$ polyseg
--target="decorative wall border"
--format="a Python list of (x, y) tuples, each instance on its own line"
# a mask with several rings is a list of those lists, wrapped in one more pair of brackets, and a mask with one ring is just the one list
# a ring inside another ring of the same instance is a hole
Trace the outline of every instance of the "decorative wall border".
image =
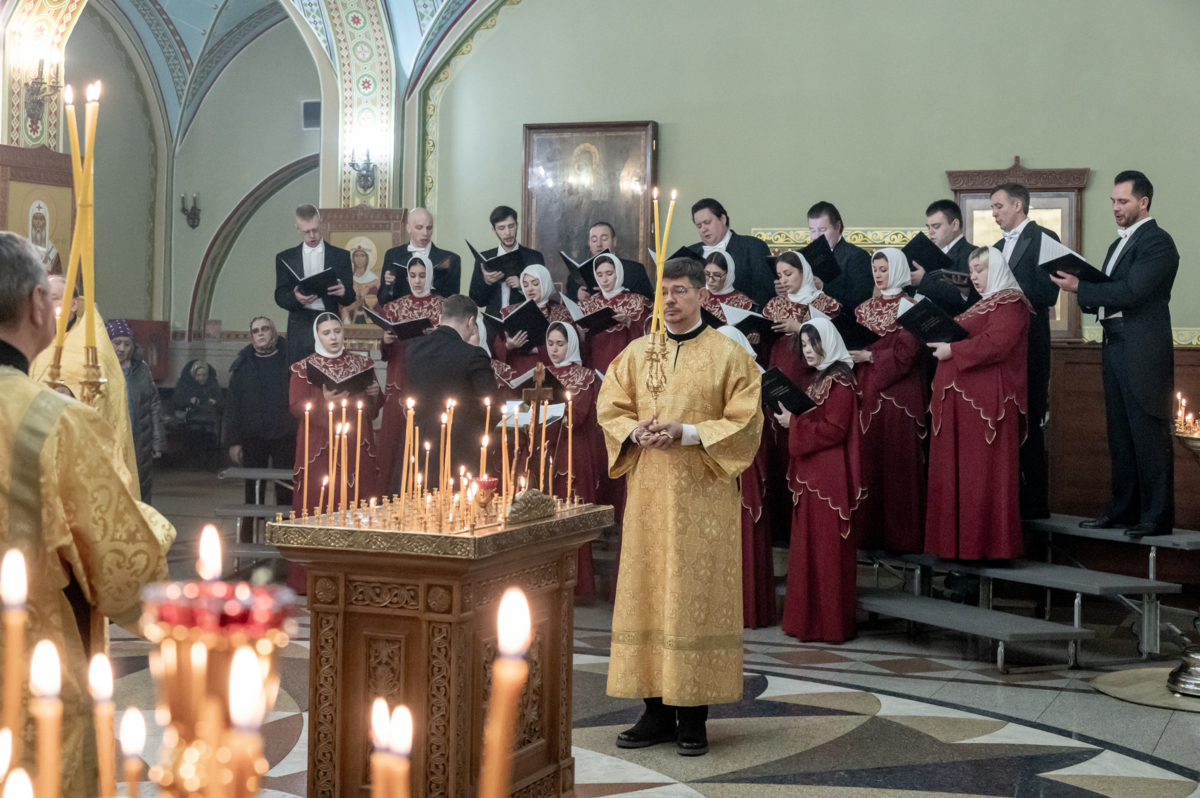
[[(1200, 327), (1172, 327), (1173, 342), (1176, 347), (1200, 347)], [(1090, 343), (1102, 343), (1103, 328), (1098, 325), (1083, 325), (1083, 341)]]
[[(842, 236), (850, 243), (864, 248), (903, 247), (918, 233), (925, 232), (925, 228), (861, 227), (845, 227)], [(764, 241), (777, 253), (804, 246), (812, 242), (811, 233), (807, 227), (787, 227), (785, 228), (751, 228), (749, 234)]]

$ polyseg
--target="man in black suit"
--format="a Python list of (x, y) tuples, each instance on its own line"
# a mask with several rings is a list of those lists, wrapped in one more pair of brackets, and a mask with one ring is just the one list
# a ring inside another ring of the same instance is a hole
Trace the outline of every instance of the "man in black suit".
[(1042, 234), (1057, 240), (1059, 236), (1028, 218), (1030, 194), (1027, 188), (1012, 182), (993, 189), (991, 196), (992, 215), (1004, 234), (994, 245), (1004, 256), (1033, 310), (1028, 336), (1027, 383), (1028, 436), (1020, 448), (1020, 472), (1021, 478), (1020, 507), (1023, 518), (1049, 518), (1049, 476), (1045, 437), (1050, 372), (1051, 340), (1049, 316), (1058, 299), (1058, 288), (1039, 265)]
[(433, 274), (433, 292), (445, 298), (461, 291), (461, 259), (459, 255), (435, 246), (432, 242), (434, 220), (432, 214), (424, 208), (416, 208), (409, 213), (405, 224), (410, 239), (409, 243), (387, 250), (383, 263), (381, 286), (378, 295), (379, 304), (384, 304), (400, 297), (411, 293), (407, 277), (407, 267), (411, 259), (418, 256), (422, 258)]
[[(626, 259), (618, 254), (623, 270), (623, 285), (630, 292), (640, 294), (653, 300), (654, 288), (642, 263), (631, 259)], [(615, 229), (610, 223), (601, 221), (590, 227), (588, 242), (590, 252), (593, 257), (607, 249), (616, 254), (617, 240)], [(567, 285), (567, 296), (574, 297), (576, 302), (581, 302), (593, 294), (584, 286), (578, 284), (573, 277), (568, 276)]]
[[(525, 301), (518, 276), (506, 277), (503, 271), (489, 271), (477, 262), (474, 269), (468, 295), (490, 315), (499, 316), (501, 307)], [(488, 258), (518, 250), (523, 266), (538, 264), (545, 265), (545, 259), (541, 252), (517, 244), (518, 218), (516, 209), (506, 206), (499, 206), (490, 213), (490, 221), (494, 233), (499, 241), (500, 246), (480, 253), (483, 257)]]
[[(354, 303), (353, 269), (349, 252), (322, 241), (320, 230), (320, 214), (313, 205), (302, 205), (296, 209), (296, 228), (302, 239), (302, 244), (278, 253), (275, 263), (276, 277), (275, 302), (289, 313), (287, 335), (289, 365), (303, 359), (314, 352), (313, 322), (320, 313), (327, 311), (340, 315), (340, 308)], [(298, 284), (297, 274), (302, 278), (314, 275), (326, 269), (333, 269), (338, 280), (333, 286), (316, 294), (305, 294)]]
[[(479, 336), (476, 303), (467, 296), (458, 294), (448, 297), (443, 305), (439, 326), (428, 334), (409, 342), (405, 355), (408, 375), (408, 393), (416, 402), (414, 419), (425, 439), (437, 444), (441, 416), (449, 399), (456, 400), (452, 454), (452, 474), (457, 476), (461, 465), (473, 473), (478, 467), (479, 443), (486, 422), (484, 398), (496, 396), (497, 385), (489, 357), (483, 348), (468, 341)], [(433, 484), (437, 479), (437, 465), (429, 477)], [(398, 451), (391, 455), (401, 459), (404, 452)], [(399, 462), (393, 473), (402, 474)]]
[[(969, 272), (968, 264), (970, 253), (976, 248), (965, 239), (963, 232), (963, 220), (960, 206), (952, 200), (942, 199), (931, 203), (926, 210), (927, 237), (953, 261), (953, 270), (968, 276)], [(927, 270), (920, 264), (912, 261), (911, 281), (921, 294), (929, 297), (941, 307), (955, 315), (964, 311), (981, 297), (968, 281), (966, 297), (959, 288), (943, 281), (934, 281), (927, 284), (921, 284)]]
[(765, 242), (754, 237), (738, 235), (730, 228), (728, 215), (720, 202), (711, 198), (704, 198), (695, 203), (691, 208), (693, 221), (700, 235), (701, 241), (688, 247), (703, 259), (715, 251), (725, 252), (733, 258), (736, 268), (734, 288), (748, 296), (761, 307), (765, 305), (775, 294), (775, 275), (767, 260), (770, 256), (770, 250)]
[(833, 280), (822, 286), (822, 290), (842, 304), (842, 312), (852, 312), (857, 306), (871, 297), (875, 287), (871, 264), (871, 256), (867, 251), (849, 243), (843, 237), (844, 224), (837, 208), (831, 202), (821, 201), (813, 205), (807, 213), (811, 237), (814, 241), (820, 236), (825, 236), (840, 268), (840, 274)]
[(1113, 281), (1105, 283), (1081, 282), (1074, 276), (1060, 274), (1050, 278), (1064, 290), (1078, 293), (1079, 303), (1086, 312), (1095, 312), (1103, 327), (1103, 376), (1108, 440), (1112, 470), (1112, 500), (1100, 517), (1080, 523), (1084, 528), (1111, 528), (1129, 525), (1125, 533), (1129, 538), (1171, 534), (1174, 523), (1173, 462), (1171, 420), (1173, 383), (1173, 340), (1169, 304), (1180, 257), (1171, 236), (1149, 216), (1154, 188), (1143, 172), (1125, 171), (1117, 175), (1111, 197), (1119, 237), (1108, 249), (1103, 270)]

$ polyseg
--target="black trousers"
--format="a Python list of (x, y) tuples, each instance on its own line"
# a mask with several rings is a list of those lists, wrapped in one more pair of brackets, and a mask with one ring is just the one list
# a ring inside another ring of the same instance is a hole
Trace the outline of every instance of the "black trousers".
[(1123, 334), (1105, 331), (1103, 351), (1103, 379), (1108, 441), (1112, 470), (1112, 498), (1106, 514), (1118, 521), (1132, 523), (1152, 523), (1162, 528), (1172, 529), (1175, 521), (1174, 500), (1173, 445), (1170, 420), (1152, 415), (1145, 410), (1134, 395), (1127, 365), (1128, 354)]
[[(243, 443), (242, 466), (246, 468), (272, 468), (292, 470), (294, 466), (295, 450), (295, 438), (269, 439), (247, 438)], [(292, 505), (292, 490), (275, 485), (276, 505)], [(255, 503), (255, 482), (248, 480), (245, 487), (245, 503), (250, 504)], [(260, 503), (266, 503), (266, 483), (264, 483), (264, 495), (260, 497)]]
[(1046, 517), (1049, 513), (1049, 474), (1045, 422), (1048, 406), (1051, 337), (1047, 320), (1035, 314), (1030, 324), (1027, 375), (1028, 435), (1019, 450), (1020, 489), (1019, 494), (1020, 511), (1023, 517)]

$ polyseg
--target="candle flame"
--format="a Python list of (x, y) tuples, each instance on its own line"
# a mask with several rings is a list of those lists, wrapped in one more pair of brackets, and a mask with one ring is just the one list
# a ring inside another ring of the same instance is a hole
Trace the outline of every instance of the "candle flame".
[(335, 404), (332, 401), (328, 403), (328, 410), (331, 414), (335, 408)]
[(88, 103), (97, 102), (101, 93), (101, 81), (96, 81), (95, 83), (91, 84), (87, 87), (86, 95)]
[(343, 398), (341, 407), (344, 409), (348, 406), (348, 400)]
[(23, 610), (27, 597), (27, 580), (25, 560), (21, 551), (17, 549), (10, 549), (4, 556), (0, 569), (0, 596), (6, 609), (11, 610)]
[(520, 479), (520, 486), (522, 491), (524, 491), (526, 487), (526, 479), (523, 475)]
[(125, 711), (121, 722), (119, 734), (120, 742), (123, 755), (127, 758), (140, 757), (143, 751), (146, 737), (146, 724), (141, 711), (134, 707), (129, 707)]
[(413, 409), (415, 405), (415, 401), (410, 397), (411, 398), (408, 398), (406, 403), (409, 410)]
[(424, 446), (426, 452), (430, 452), (431, 445), (429, 441), (425, 441)]
[(489, 436), (485, 434), (482, 439), (482, 445), (485, 449), (489, 444), (489, 440), (490, 440)]
[(33, 791), (32, 784), (28, 775), (24, 769), (18, 768), (11, 773), (6, 780), (3, 794), (3, 798), (33, 798)]
[(328, 485), (329, 477), (325, 476), (323, 479), (322, 485), (323, 487)]
[(444, 414), (441, 414), (441, 422), (443, 425), (447, 423), (448, 417), (446, 413), (442, 413)]
[(257, 728), (262, 722), (265, 710), (262, 673), (258, 659), (253, 650), (247, 646), (242, 646), (235, 653), (231, 667), (229, 692), (230, 706), (230, 718), (234, 725), (243, 729)]
[(656, 185), (652, 190), (652, 199), (657, 200), (658, 196), (658, 189)]
[(210, 524), (203, 527), (199, 548), (199, 557), (196, 568), (197, 572), (201, 579), (208, 581), (220, 579), (222, 572), (222, 556), (220, 538), (215, 526)]
[(389, 743), (391, 751), (396, 755), (406, 758), (410, 755), (412, 746), (413, 726), (412, 714), (406, 706), (400, 705), (392, 712), (389, 733)]
[(490, 407), (491, 405), (491, 399), (490, 397), (486, 397), (484, 401), (485, 405), (485, 406)]
[(306, 414), (310, 411), (312, 406), (311, 402), (307, 403), (306, 402), (305, 408)]
[(389, 718), (387, 704), (383, 698), (376, 698), (372, 705), (371, 716), (371, 728), (372, 742), (377, 750), (387, 749), (389, 744)]
[(509, 657), (523, 657), (530, 644), (530, 631), (531, 623), (528, 603), (522, 591), (516, 588), (509, 588), (503, 596), (498, 613), (498, 648), (503, 655)]
[(113, 675), (111, 665), (107, 657), (103, 654), (97, 654), (92, 658), (89, 668), (89, 691), (94, 701), (98, 703), (111, 701), (113, 692)]
[(572, 399), (571, 393), (569, 391), (565, 394), (567, 402), (570, 402)]
[(677, 195), (677, 190), (673, 189), (671, 193), (671, 200), (673, 203), (676, 199)]
[(71, 86), (67, 85), (64, 91), (64, 101), (66, 105), (73, 105), (74, 100), (73, 95), (73, 90)]
[(6, 774), (11, 764), (12, 750), (12, 733), (8, 728), (0, 729), (0, 779)]
[(46, 698), (57, 698), (61, 689), (61, 672), (59, 655), (53, 643), (48, 640), (42, 640), (37, 644), (31, 657), (30, 672), (30, 691), (35, 697)]
[(357, 403), (357, 409), (360, 410), (363, 408), (363, 403), (360, 399)]
[(59, 306), (55, 308), (55, 312), (56, 320), (61, 316), (61, 312), (62, 308), (60, 304)]

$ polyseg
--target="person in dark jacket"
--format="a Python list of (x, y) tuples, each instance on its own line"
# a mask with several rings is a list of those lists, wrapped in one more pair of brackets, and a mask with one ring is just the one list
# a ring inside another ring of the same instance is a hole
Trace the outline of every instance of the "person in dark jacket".
[(106, 327), (124, 374), (142, 501), (150, 504), (153, 475), (153, 461), (161, 457), (165, 449), (165, 436), (160, 397), (149, 367), (144, 361), (142, 351), (133, 338), (132, 328), (126, 320), (114, 319), (107, 322)]
[(201, 359), (195, 359), (185, 364), (175, 388), (172, 401), (176, 419), (189, 427), (208, 433), (216, 433), (219, 428), (222, 406), (222, 397), (220, 385), (208, 363)]
[[(275, 325), (269, 318), (260, 316), (251, 321), (251, 345), (242, 349), (231, 368), (224, 419), (224, 442), (234, 463), (247, 468), (271, 468), (292, 470), (294, 465), (296, 424), (288, 405), (290, 376), (286, 339), (277, 333)], [(292, 504), (292, 491), (276, 484), (276, 504), (288, 505)], [(246, 504), (255, 503), (255, 482), (248, 480), (246, 486)]]

